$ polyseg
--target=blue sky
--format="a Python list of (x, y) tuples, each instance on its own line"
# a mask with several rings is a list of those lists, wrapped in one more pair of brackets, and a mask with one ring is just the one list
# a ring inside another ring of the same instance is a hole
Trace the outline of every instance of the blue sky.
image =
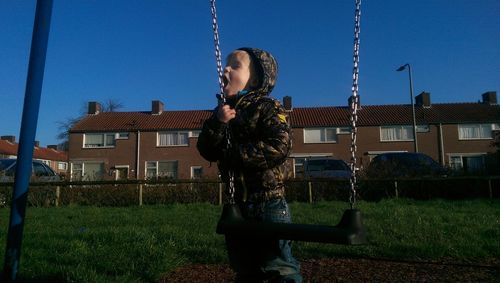
[[(51, 29), (36, 139), (44, 146), (57, 143), (58, 122), (79, 115), (88, 101), (118, 100), (124, 105), (123, 111), (149, 111), (153, 100), (162, 100), (167, 110), (212, 109), (216, 102), (215, 95), (218, 89), (209, 0), (99, 0), (54, 0)], [(362, 7), (359, 92), (362, 104), (410, 104), (408, 72), (395, 72), (400, 65), (411, 63), (415, 96), (423, 91), (431, 92), (432, 103), (459, 102), (477, 102), (485, 91), (500, 92), (500, 1), (495, 0), (363, 0)], [(244, 46), (260, 47), (274, 53), (280, 66), (279, 76), (273, 96), (281, 100), (284, 95), (292, 96), (294, 107), (327, 106), (345, 106), (351, 90), (354, 19), (354, 1), (348, 0), (217, 0), (222, 52), (224, 57), (233, 49)], [(36, 0), (0, 1), (0, 135), (19, 135)]]

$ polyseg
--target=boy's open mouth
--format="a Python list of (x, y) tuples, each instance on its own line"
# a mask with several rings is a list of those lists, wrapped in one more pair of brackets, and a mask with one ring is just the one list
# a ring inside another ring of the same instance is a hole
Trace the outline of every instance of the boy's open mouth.
[(223, 77), (223, 85), (226, 86), (227, 86), (227, 85), (229, 82), (228, 78), (224, 76)]

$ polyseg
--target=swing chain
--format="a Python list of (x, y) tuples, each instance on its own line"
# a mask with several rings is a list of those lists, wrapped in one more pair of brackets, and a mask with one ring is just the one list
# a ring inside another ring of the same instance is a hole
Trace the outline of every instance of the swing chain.
[[(220, 91), (220, 96), (222, 99), (222, 103), (225, 104), (226, 102), (226, 98), (223, 90), (224, 86), (223, 81), (223, 72), (221, 55), (219, 37), (218, 26), (217, 19), (216, 6), (215, 0), (210, 0), (211, 5), (212, 23), (214, 37), (215, 53), (216, 61), (217, 65), (218, 79)], [(235, 192), (234, 179), (234, 172), (228, 168), (227, 171), (228, 177), (228, 181), (227, 185), (228, 187), (229, 201), (230, 205), (235, 203), (234, 196)], [(231, 146), (231, 138), (230, 134), (229, 127), (226, 127), (225, 133), (226, 143), (226, 148), (227, 152), (230, 152)]]
[(351, 106), (351, 115), (350, 119), (351, 125), (351, 145), (350, 149), (351, 153), (351, 161), (350, 166), (351, 170), (350, 187), (350, 196), (349, 201), (352, 210), (356, 202), (357, 185), (356, 166), (356, 152), (357, 148), (356, 144), (357, 140), (357, 128), (356, 124), (358, 119), (357, 112), (359, 103), (358, 88), (359, 62), (359, 43), (360, 23), (361, 9), (360, 11), (361, 0), (356, 0), (355, 19), (354, 39), (353, 66), (353, 77)]
[(223, 93), (224, 84), (223, 83), (223, 72), (221, 55), (219, 37), (217, 18), (216, 9), (216, 5), (215, 0), (211, 0), (211, 5), (212, 23), (214, 38), (215, 52), (217, 68), (218, 75), (218, 79), (220, 91), (220, 94), (222, 98), (224, 103), (226, 102)]

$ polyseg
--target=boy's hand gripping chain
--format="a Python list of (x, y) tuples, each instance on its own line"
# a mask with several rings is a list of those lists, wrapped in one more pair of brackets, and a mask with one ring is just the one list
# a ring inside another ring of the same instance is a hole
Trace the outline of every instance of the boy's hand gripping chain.
[[(224, 86), (223, 81), (223, 75), (221, 53), (220, 48), (218, 28), (217, 20), (216, 7), (215, 0), (211, 0), (211, 5), (212, 23), (214, 38), (215, 52), (217, 67), (219, 87), (220, 89), (220, 96), (222, 100), (222, 104), (226, 104), (226, 97), (223, 90)], [(229, 168), (227, 169), (228, 177), (228, 183), (229, 203), (233, 204), (235, 203), (234, 198), (235, 189), (234, 184), (234, 172)], [(226, 143), (226, 150), (230, 153), (231, 145), (231, 138), (230, 134), (229, 127), (226, 127), (225, 133)]]

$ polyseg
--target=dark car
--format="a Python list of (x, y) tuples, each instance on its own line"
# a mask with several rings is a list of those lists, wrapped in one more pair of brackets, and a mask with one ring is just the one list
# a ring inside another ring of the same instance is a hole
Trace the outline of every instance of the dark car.
[(399, 152), (395, 153), (386, 153), (380, 154), (373, 158), (369, 165), (365, 170), (365, 175), (370, 178), (411, 178), (434, 177), (444, 177), (448, 175), (448, 170), (446, 169), (432, 158), (422, 153)]
[(312, 158), (305, 161), (304, 174), (305, 178), (324, 178), (345, 179), (349, 179), (351, 175), (351, 170), (344, 160), (338, 159), (327, 157), (329, 158)]
[[(47, 182), (60, 181), (60, 177), (46, 164), (38, 160), (33, 160), (32, 167), (32, 171), (31, 180), (38, 182)], [(0, 159), (0, 182), (14, 182), (14, 178), (16, 167), (17, 159)]]

